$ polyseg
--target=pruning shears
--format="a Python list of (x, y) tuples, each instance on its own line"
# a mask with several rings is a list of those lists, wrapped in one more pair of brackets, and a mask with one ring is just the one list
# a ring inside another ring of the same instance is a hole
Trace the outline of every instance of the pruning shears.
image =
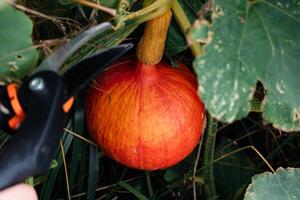
[(105, 22), (83, 32), (65, 44), (43, 61), (31, 75), (25, 78), (20, 86), (14, 83), (0, 86), (0, 129), (13, 134), (11, 139), (5, 147), (0, 156), (0, 190), (4, 189), (8, 187), (24, 180), (29, 177), (43, 173), (47, 170), (59, 145), (59, 141), (62, 135), (64, 126), (77, 93), (81, 89), (98, 74), (104, 70), (111, 64), (130, 49), (132, 48), (133, 44), (126, 44), (104, 49), (100, 49), (91, 55), (84, 58), (76, 64), (72, 66), (62, 74), (58, 74), (59, 70), (68, 58), (88, 41), (107, 30), (112, 28), (111, 23)]

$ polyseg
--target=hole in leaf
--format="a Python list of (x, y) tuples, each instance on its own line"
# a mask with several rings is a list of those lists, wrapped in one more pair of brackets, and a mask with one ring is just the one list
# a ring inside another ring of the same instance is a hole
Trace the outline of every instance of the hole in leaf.
[(293, 108), (292, 114), (293, 120), (294, 121), (298, 121), (300, 119), (300, 115), (299, 108)]
[(258, 81), (256, 85), (255, 94), (254, 92), (254, 97), (260, 101), (262, 101), (267, 94), (267, 90), (265, 89), (262, 83), (263, 82)]
[(223, 8), (217, 7), (216, 9), (216, 13), (217, 12), (219, 16), (224, 15), (224, 13), (222, 9)]
[(22, 55), (18, 55), (15, 57), (19, 60), (23, 59), (23, 56)]
[(212, 18), (217, 18), (224, 15), (224, 10), (223, 12), (222, 8), (217, 5), (216, 4), (215, 9), (212, 14)]

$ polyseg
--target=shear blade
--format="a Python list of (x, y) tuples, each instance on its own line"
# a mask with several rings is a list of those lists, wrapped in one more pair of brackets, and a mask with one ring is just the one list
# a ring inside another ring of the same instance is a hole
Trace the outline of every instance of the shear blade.
[(105, 70), (106, 68), (124, 54), (134, 46), (129, 43), (106, 49), (97, 51), (95, 53), (79, 62), (79, 63), (72, 67), (62, 75), (64, 82), (67, 88), (68, 93), (67, 98), (77, 93), (81, 89), (98, 74)]

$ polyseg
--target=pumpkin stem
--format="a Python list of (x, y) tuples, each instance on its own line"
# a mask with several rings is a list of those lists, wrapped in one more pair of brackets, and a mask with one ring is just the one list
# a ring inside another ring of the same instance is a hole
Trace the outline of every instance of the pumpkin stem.
[(140, 62), (145, 64), (152, 65), (158, 64), (161, 60), (164, 52), (165, 43), (168, 31), (168, 28), (172, 17), (172, 13), (170, 9), (166, 13), (159, 17), (154, 19), (147, 22), (144, 31), (143, 36), (140, 42), (139, 43), (137, 50), (137, 57)]

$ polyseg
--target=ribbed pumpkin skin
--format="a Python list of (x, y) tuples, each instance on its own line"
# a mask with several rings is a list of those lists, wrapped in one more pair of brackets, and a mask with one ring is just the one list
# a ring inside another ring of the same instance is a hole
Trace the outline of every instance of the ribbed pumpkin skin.
[(173, 68), (163, 63), (155, 65), (147, 65), (139, 63), (135, 61), (128, 60), (112, 66), (96, 79), (98, 86), (90, 88), (87, 94), (85, 108), (88, 127), (96, 143), (105, 151), (108, 156), (121, 163), (133, 168), (148, 170), (161, 169), (174, 165), (186, 157), (192, 151), (199, 141), (201, 136), (205, 118), (203, 105), (200, 101), (197, 95), (197, 83), (193, 74), (183, 65), (177, 68)]

